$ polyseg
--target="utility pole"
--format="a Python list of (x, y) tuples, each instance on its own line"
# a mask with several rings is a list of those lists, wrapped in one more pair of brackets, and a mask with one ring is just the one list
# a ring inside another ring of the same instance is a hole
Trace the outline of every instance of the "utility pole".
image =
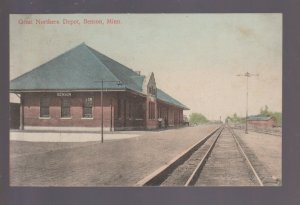
[(101, 143), (103, 143), (103, 137), (104, 139), (103, 134), (103, 80), (101, 80)]
[(239, 74), (236, 76), (242, 77), (246, 77), (246, 117), (245, 122), (246, 120), (245, 125), (245, 134), (248, 134), (248, 78), (252, 76), (259, 76), (259, 74), (252, 74), (248, 72), (244, 73), (246, 74)]
[(95, 81), (93, 82), (97, 83), (101, 82), (101, 90), (100, 94), (101, 100), (100, 98), (101, 108), (101, 143), (103, 143), (104, 139), (104, 132), (103, 130), (104, 128), (103, 117), (104, 119), (103, 114), (103, 93), (104, 85), (102, 84), (112, 82), (117, 84), (117, 86), (121, 86), (122, 84), (122, 82), (120, 81), (109, 81), (101, 79), (103, 80), (99, 81)]

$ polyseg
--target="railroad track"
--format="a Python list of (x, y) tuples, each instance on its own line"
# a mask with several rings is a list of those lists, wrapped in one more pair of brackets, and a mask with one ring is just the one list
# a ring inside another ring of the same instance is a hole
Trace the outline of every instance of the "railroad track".
[[(265, 130), (253, 129), (249, 129), (248, 127), (248, 131), (250, 131), (258, 133), (266, 134), (276, 136), (282, 136), (282, 133), (280, 132), (271, 131)], [(243, 130), (245, 129), (243, 128), (237, 128), (233, 127), (234, 129)]]
[(261, 179), (253, 163), (253, 159), (249, 159), (247, 155), (240, 143), (238, 137), (230, 127), (223, 125), (205, 138), (194, 145), (189, 149), (172, 160), (167, 164), (152, 173), (137, 183), (136, 186), (264, 186), (264, 179)]
[(278, 136), (282, 136), (282, 134), (277, 132), (262, 131), (258, 130), (249, 130), (251, 131), (259, 133), (271, 135)]

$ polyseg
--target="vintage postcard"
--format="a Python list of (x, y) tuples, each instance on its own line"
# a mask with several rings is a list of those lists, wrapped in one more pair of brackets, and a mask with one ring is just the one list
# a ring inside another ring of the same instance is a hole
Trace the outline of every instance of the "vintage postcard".
[(10, 186), (67, 187), (144, 186), (282, 186), (282, 177), (282, 13), (229, 14), (13, 14), (9, 15), (10, 61), (10, 155), (9, 179)]

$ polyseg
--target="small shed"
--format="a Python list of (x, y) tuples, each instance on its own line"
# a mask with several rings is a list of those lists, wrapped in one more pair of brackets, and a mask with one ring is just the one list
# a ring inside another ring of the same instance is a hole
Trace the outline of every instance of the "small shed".
[(274, 125), (274, 121), (271, 116), (263, 115), (255, 115), (253, 116), (249, 116), (247, 120), (248, 121), (248, 125), (256, 127), (273, 127)]

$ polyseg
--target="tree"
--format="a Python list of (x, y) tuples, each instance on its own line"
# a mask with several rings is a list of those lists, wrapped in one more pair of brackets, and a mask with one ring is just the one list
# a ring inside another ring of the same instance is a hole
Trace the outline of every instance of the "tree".
[(190, 124), (198, 124), (207, 123), (208, 121), (207, 119), (203, 114), (199, 113), (191, 113), (189, 117), (189, 120)]
[(235, 112), (232, 116), (228, 116), (226, 119), (226, 120), (231, 122), (234, 123), (245, 123), (245, 118), (241, 117), (239, 117)]
[(233, 114), (233, 119), (237, 119), (238, 118), (236, 113)]
[(273, 112), (271, 115), (273, 119), (276, 126), (282, 126), (282, 113), (278, 112)]
[(268, 107), (266, 104), (263, 110), (263, 108), (260, 109), (260, 115), (268, 116), (272, 117), (272, 118), (274, 121), (275, 126), (281, 126), (282, 124), (282, 113), (280, 112), (273, 112), (269, 111)]
[(265, 105), (265, 107), (260, 109), (260, 114), (263, 115), (269, 115), (270, 113), (268, 109), (269, 109), (267, 105)]

